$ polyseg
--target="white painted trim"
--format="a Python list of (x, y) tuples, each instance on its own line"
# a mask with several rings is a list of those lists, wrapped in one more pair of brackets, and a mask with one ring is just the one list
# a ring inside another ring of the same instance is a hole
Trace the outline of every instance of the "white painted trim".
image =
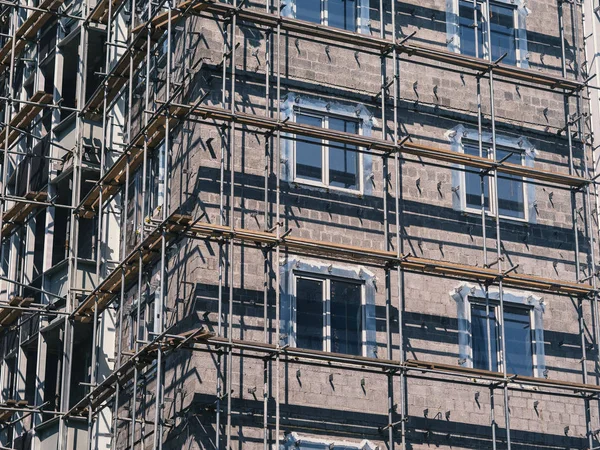
[[(321, 445), (323, 450), (327, 450), (339, 448), (343, 448), (345, 450), (350, 450), (354, 449), (359, 450), (379, 450), (379, 446), (377, 446), (368, 440), (364, 440), (359, 443), (355, 443), (346, 441), (341, 441), (323, 438), (314, 438), (302, 435), (294, 432), (285, 435), (283, 443), (280, 447), (280, 450), (296, 449), (300, 450), (305, 449), (317, 450)], [(308, 444), (305, 446), (302, 444)]]
[[(314, 114), (318, 116), (334, 116), (356, 120), (359, 125), (359, 134), (365, 136), (371, 136), (373, 127), (376, 123), (375, 118), (363, 104), (350, 104), (330, 101), (319, 98), (304, 96), (290, 92), (282, 101), (281, 110), (281, 118), (296, 121), (296, 110), (302, 107), (302, 112), (308, 115)], [(282, 147), (281, 166), (282, 180), (288, 182), (321, 190), (325, 189), (333, 192), (337, 192), (360, 196), (372, 194), (373, 188), (372, 178), (373, 174), (372, 165), (373, 167), (372, 155), (368, 152), (360, 151), (359, 156), (359, 190), (329, 186), (322, 182), (321, 183), (303, 179), (296, 179), (295, 172), (295, 142), (290, 134), (284, 133)], [(323, 142), (324, 149), (327, 141)]]
[[(527, 36), (526, 21), (527, 17), (531, 12), (527, 6), (527, 0), (492, 0), (490, 2), (515, 7), (514, 17), (515, 39), (515, 58), (517, 67), (525, 68), (529, 68), (529, 57)], [(446, 0), (446, 41), (448, 50), (455, 53), (461, 53), (460, 48), (459, 18), (459, 0)], [(487, 39), (484, 38), (483, 47), (484, 55), (478, 55), (483, 59), (489, 59), (489, 50), (487, 47)], [(482, 14), (484, 18), (488, 17), (485, 10), (485, 2), (482, 2)], [(487, 31), (484, 29), (484, 37)]]
[[(534, 377), (545, 377), (545, 356), (543, 330), (544, 330), (543, 315), (545, 311), (544, 299), (529, 292), (521, 292), (507, 289), (503, 289), (503, 299), (505, 306), (526, 306), (531, 308), (532, 350)], [(486, 300), (486, 292), (481, 286), (468, 283), (464, 283), (449, 292), (450, 297), (457, 303), (459, 362), (461, 366), (472, 368), (473, 364), (471, 333), (471, 298)], [(499, 289), (491, 286), (488, 290), (488, 298), (496, 302), (499, 298)], [(504, 358), (498, 357), (498, 370), (501, 371)], [(497, 319), (500, 320), (500, 314), (496, 314)], [(498, 352), (501, 352), (501, 348), (498, 344)]]
[(331, 278), (343, 279), (361, 284), (362, 288), (361, 296), (362, 344), (361, 355), (369, 357), (377, 357), (376, 326), (375, 298), (376, 290), (376, 276), (364, 267), (359, 267), (340, 264), (331, 264), (327, 262), (305, 258), (293, 258), (284, 260), (280, 263), (281, 299), (280, 329), (282, 337), (282, 343), (296, 347), (296, 279), (300, 276), (304, 278), (322, 280), (324, 288), (325, 314), (324, 324), (326, 340), (323, 347), (324, 351), (331, 351), (330, 333), (329, 288)]
[[(528, 138), (523, 136), (514, 137), (496, 134), (496, 143), (497, 147), (512, 149), (522, 154), (522, 164), (527, 167), (533, 167), (538, 152)], [(482, 210), (468, 207), (466, 203), (466, 177), (465, 166), (455, 164), (452, 173), (453, 209), (480, 216)], [(503, 215), (499, 217), (505, 220), (523, 223), (536, 223), (537, 217), (535, 195), (535, 184), (527, 182), (528, 178), (523, 178), (523, 184), (524, 218)], [(451, 142), (452, 150), (464, 154), (464, 148), (463, 139), (478, 144), (479, 138), (479, 133), (477, 129), (467, 127), (460, 125), (446, 132), (446, 138)], [(492, 177), (489, 177), (489, 197), (490, 208), (487, 214), (494, 215), (496, 208), (494, 190), (496, 188)], [(482, 131), (481, 138), (484, 148), (492, 145), (492, 133)]]

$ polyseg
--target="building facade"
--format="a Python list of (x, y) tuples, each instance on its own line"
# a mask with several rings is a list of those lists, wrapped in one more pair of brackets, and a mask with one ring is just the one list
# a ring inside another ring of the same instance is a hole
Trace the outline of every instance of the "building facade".
[(505, 0), (274, 0), (100, 1), (26, 0), (2, 5), (0, 61), (3, 77), (2, 175), (0, 213), (2, 272), (0, 279), (0, 445), (12, 449), (407, 449), (444, 448), (595, 449), (600, 445), (598, 262), (597, 130), (600, 104), (598, 7), (593, 1)]

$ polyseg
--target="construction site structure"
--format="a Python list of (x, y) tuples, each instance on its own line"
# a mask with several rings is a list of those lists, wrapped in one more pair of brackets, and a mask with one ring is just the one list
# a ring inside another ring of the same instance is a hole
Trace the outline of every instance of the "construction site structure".
[(21, 450), (318, 449), (600, 449), (600, 389), (599, 236), (600, 4), (593, 0), (0, 0), (0, 237), (0, 448)]

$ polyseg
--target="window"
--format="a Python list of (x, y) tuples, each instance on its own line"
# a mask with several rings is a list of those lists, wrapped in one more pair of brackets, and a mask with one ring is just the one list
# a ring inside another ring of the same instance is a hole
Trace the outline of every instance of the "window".
[[(547, 377), (545, 364), (544, 314), (545, 308), (543, 299), (531, 293), (517, 292), (507, 289), (503, 290), (504, 310), (501, 315), (498, 288), (490, 288), (486, 290), (480, 286), (465, 283), (454, 289), (450, 294), (457, 305), (458, 325), (457, 329), (459, 356), (458, 362), (461, 366), (501, 372), (505, 364), (507, 373), (526, 376)], [(502, 357), (501, 320), (504, 320), (506, 356)]]
[[(295, 180), (310, 184), (355, 191), (361, 191), (361, 156), (356, 147), (348, 144), (330, 143), (326, 141), (311, 137), (297, 136), (295, 146)], [(326, 128), (337, 131), (354, 134), (359, 134), (360, 129), (358, 121), (346, 118), (322, 115), (314, 113), (296, 112), (296, 123), (319, 128)]]
[(296, 347), (355, 355), (362, 355), (363, 342), (362, 335), (363, 324), (362, 319), (363, 289), (362, 284), (349, 280), (320, 278), (304, 275), (296, 275)]
[(138, 301), (134, 298), (129, 316), (129, 338), (129, 348), (134, 351), (137, 347), (136, 344), (140, 341), (147, 342), (152, 341), (157, 333), (157, 323), (155, 319), (156, 314), (155, 307), (155, 294), (152, 293), (147, 296), (147, 300), (143, 301), (140, 306), (139, 317), (139, 321), (138, 323), (137, 308)]
[(376, 276), (364, 267), (324, 262), (318, 260), (289, 258), (279, 266), (281, 300), (280, 313), (282, 342), (291, 346), (308, 349), (371, 357), (378, 357), (376, 333), (376, 310), (375, 306)]
[(164, 167), (165, 147), (163, 142), (155, 151), (152, 156), (149, 169), (150, 170), (149, 185), (149, 193), (147, 201), (148, 203), (147, 215), (153, 216), (157, 209), (163, 205), (164, 201)]
[(337, 441), (320, 437), (312, 437), (298, 434), (297, 432), (286, 433), (283, 442), (282, 449), (304, 450), (302, 449), (318, 450), (376, 450), (380, 448), (368, 440), (364, 440), (360, 442)]
[[(517, 35), (518, 25), (518, 15), (517, 8), (511, 4), (499, 2), (490, 2), (489, 24), (491, 35), (491, 59), (496, 60), (505, 54), (506, 56), (501, 63), (515, 66), (519, 60), (518, 56), (519, 50)], [(488, 42), (488, 30), (486, 6), (485, 2), (477, 1), (475, 7), (472, 1), (466, 0), (458, 0), (458, 27), (459, 49), (461, 54), (482, 58), (489, 58)]]
[[(499, 304), (491, 305), (487, 314), (485, 304), (479, 303), (479, 299), (471, 300), (471, 334), (473, 367), (479, 369), (499, 371), (502, 363), (501, 353), (500, 326), (497, 313)], [(533, 376), (533, 347), (531, 317), (531, 308), (505, 305), (504, 310), (505, 341), (506, 356), (505, 360), (507, 373), (528, 376)], [(488, 329), (490, 334), (488, 343)]]
[(296, 0), (296, 18), (307, 21), (321, 24), (356, 32), (357, 26), (357, 6), (358, 0)]
[[(526, 219), (526, 202), (523, 178), (515, 175), (499, 173), (497, 186), (493, 186), (494, 179), (490, 176), (485, 176), (483, 188), (484, 192), (484, 204), (486, 211), (495, 212), (496, 205), (490, 205), (490, 188), (497, 188), (498, 198), (498, 211), (500, 216), (521, 219)], [(480, 174), (472, 168), (465, 172), (465, 201), (467, 209), (481, 210), (481, 196), (482, 190)], [(524, 155), (521, 150), (497, 147), (497, 160), (519, 165), (524, 165)], [(480, 156), (478, 144), (463, 140), (463, 149), (465, 154)], [(493, 157), (491, 147), (483, 146), (483, 157)]]

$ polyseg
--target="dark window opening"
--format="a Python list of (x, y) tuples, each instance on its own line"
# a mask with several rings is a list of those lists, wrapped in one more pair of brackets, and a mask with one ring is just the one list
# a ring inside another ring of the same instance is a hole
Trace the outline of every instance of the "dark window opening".
[(71, 372), (69, 407), (73, 406), (83, 398), (89, 391), (90, 387), (81, 383), (88, 383), (91, 381), (90, 376), (90, 372), (92, 345), (92, 328), (86, 324), (82, 324), (76, 323), (74, 334), (74, 348), (78, 349), (78, 363), (72, 365)]
[[(507, 373), (528, 376), (533, 376), (533, 345), (531, 319), (531, 312), (530, 308), (510, 306), (504, 306), (505, 345), (506, 355), (504, 359)], [(489, 314), (486, 314), (486, 306), (480, 303), (472, 302), (471, 307), (471, 335), (473, 362), (473, 367), (479, 369), (498, 371), (502, 362), (501, 351), (501, 336), (498, 312), (499, 305), (495, 303), (489, 306)]]
[(28, 405), (35, 405), (35, 397), (37, 381), (37, 339), (24, 349), (26, 360), (25, 394), (24, 399), (27, 401)]
[(321, 279), (308, 276), (297, 276), (296, 281), (296, 347), (347, 354), (356, 355), (362, 355), (362, 332), (363, 328), (362, 313), (362, 285), (356, 282), (338, 279)]
[[(491, 59), (495, 61), (505, 54), (507, 55), (501, 62), (510, 65), (516, 65), (517, 61), (516, 57), (517, 49), (516, 40), (515, 7), (494, 2), (490, 2), (490, 23)], [(486, 58), (485, 50), (487, 46), (487, 19), (482, 12), (482, 4), (477, 2), (475, 8), (472, 1), (464, 0), (459, 0), (459, 14), (458, 23), (459, 27), (460, 49), (462, 54), (482, 58)]]
[[(295, 149), (295, 178), (317, 183), (325, 186), (353, 190), (360, 190), (360, 170), (361, 158), (356, 146), (334, 142), (327, 142), (314, 137), (296, 136)], [(355, 120), (349, 120), (344, 118), (297, 112), (296, 117), (296, 123), (318, 128), (324, 128), (350, 134), (359, 134), (359, 123)]]
[(323, 310), (324, 306), (323, 297), (323, 281), (303, 278), (298, 278), (296, 288), (297, 292), (296, 299), (296, 344), (298, 347), (316, 350), (323, 350)]
[[(46, 348), (43, 391), (43, 403), (47, 403), (43, 410), (52, 411), (60, 411), (60, 402), (61, 364), (61, 358), (63, 345), (62, 342), (62, 330), (57, 327), (50, 331), (43, 334), (46, 342)], [(51, 414), (44, 414), (44, 421), (55, 416)]]
[(46, 235), (46, 211), (44, 208), (35, 215), (35, 231), (34, 254), (34, 260), (33, 277), (35, 278), (41, 275), (43, 271), (43, 266), (45, 257), (44, 248), (44, 243)]
[(102, 80), (100, 73), (104, 72), (104, 68), (106, 61), (106, 47), (105, 43), (106, 39), (106, 33), (94, 30), (90, 30), (88, 42), (88, 58), (86, 78), (86, 88), (85, 101), (87, 102), (101, 84)]
[[(483, 180), (484, 204), (486, 211), (490, 211), (490, 187), (497, 188), (498, 204), (498, 211), (501, 216), (524, 219), (526, 211), (524, 182), (522, 177), (504, 173), (500, 173), (495, 187), (493, 176), (485, 175)], [(465, 175), (465, 195), (467, 208), (481, 209), (481, 197), (482, 191), (481, 176), (477, 169), (467, 168)], [(515, 150), (497, 147), (496, 152), (498, 161), (519, 165), (523, 165), (523, 152)], [(480, 156), (477, 144), (463, 143), (464, 153), (473, 156)], [(493, 157), (490, 147), (486, 145), (483, 149), (483, 157)]]

